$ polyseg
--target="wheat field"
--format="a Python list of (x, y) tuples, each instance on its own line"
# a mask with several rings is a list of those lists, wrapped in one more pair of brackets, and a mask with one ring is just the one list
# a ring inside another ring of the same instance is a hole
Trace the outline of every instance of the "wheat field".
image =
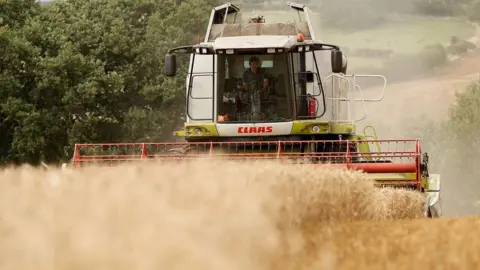
[(127, 269), (132, 270), (167, 269), (171, 270), (202, 269), (216, 270), (327, 269), (479, 269), (477, 239), (480, 235), (480, 219), (474, 218), (429, 220), (422, 217), (423, 198), (414, 192), (374, 188), (373, 182), (360, 173), (328, 168), (314, 168), (307, 165), (283, 165), (264, 162), (246, 163), (197, 161), (192, 163), (126, 165), (113, 168), (86, 168), (79, 170), (42, 169), (29, 167), (8, 168), (1, 171), (0, 196), (0, 270), (7, 269), (23, 270), (92, 269)]

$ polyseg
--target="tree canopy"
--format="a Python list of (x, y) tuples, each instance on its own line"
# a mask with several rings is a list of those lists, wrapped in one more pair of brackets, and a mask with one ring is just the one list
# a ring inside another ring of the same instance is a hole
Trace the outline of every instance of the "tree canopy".
[(164, 55), (170, 47), (197, 42), (198, 26), (205, 29), (211, 7), (218, 2), (211, 0), (166, 1), (162, 0), (94, 0), (56, 1), (43, 10), (37, 1), (0, 0), (0, 86), (0, 162), (59, 162), (71, 157), (75, 143), (155, 141), (168, 136), (173, 128), (181, 124), (184, 98), (184, 76), (166, 80), (162, 72)]

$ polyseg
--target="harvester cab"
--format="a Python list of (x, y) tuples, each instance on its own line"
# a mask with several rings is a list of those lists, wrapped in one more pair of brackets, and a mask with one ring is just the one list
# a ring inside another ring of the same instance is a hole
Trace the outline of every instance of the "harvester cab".
[[(346, 91), (340, 92), (340, 96), (334, 97), (327, 95), (323, 84), (328, 81), (338, 82), (345, 78), (336, 74), (346, 73), (346, 58), (338, 46), (323, 43), (316, 40), (306, 9), (303, 5), (287, 4), (299, 13), (299, 23), (265, 23), (266, 19), (262, 16), (254, 17), (243, 23), (236, 20), (239, 9), (231, 4), (226, 4), (213, 9), (204, 42), (194, 45), (171, 49), (165, 57), (165, 72), (167, 76), (175, 76), (177, 67), (177, 53), (188, 53), (190, 57), (187, 79), (186, 125), (184, 130), (175, 134), (185, 137), (187, 141), (203, 141), (207, 140), (222, 141), (261, 139), (265, 138), (278, 140), (296, 139), (301, 140), (306, 136), (327, 134), (333, 123), (345, 123), (340, 127), (353, 131), (354, 127), (346, 115), (347, 109), (340, 101), (346, 99)], [(327, 70), (319, 70), (327, 64), (328, 59), (333, 73), (329, 78), (321, 78), (321, 74), (328, 74)]]
[[(428, 155), (422, 154), (419, 139), (379, 140), (375, 134), (357, 134), (355, 124), (367, 116), (356, 118), (356, 106), (365, 106), (365, 103), (382, 101), (387, 79), (380, 75), (347, 75), (347, 59), (339, 46), (322, 42), (316, 37), (308, 8), (304, 5), (288, 2), (289, 9), (297, 16), (293, 21), (270, 22), (268, 17), (258, 16), (244, 20), (240, 19), (240, 8), (230, 3), (212, 8), (204, 41), (195, 44), (172, 48), (165, 56), (165, 74), (171, 77), (177, 74), (177, 56), (182, 54), (190, 57), (186, 77), (186, 120), (183, 129), (173, 134), (184, 138), (186, 142), (176, 143), (82, 144), (75, 145), (74, 164), (78, 166), (93, 162), (107, 162), (111, 164), (123, 161), (150, 159), (181, 159), (209, 157), (217, 157), (233, 159), (270, 159), (296, 161), (361, 170), (371, 176), (379, 186), (389, 186), (415, 189), (426, 194), (428, 202), (426, 212), (428, 216), (439, 216), (439, 175), (428, 175)], [(383, 91), (379, 98), (364, 99), (361, 86), (356, 82), (360, 78), (380, 79), (383, 83)]]

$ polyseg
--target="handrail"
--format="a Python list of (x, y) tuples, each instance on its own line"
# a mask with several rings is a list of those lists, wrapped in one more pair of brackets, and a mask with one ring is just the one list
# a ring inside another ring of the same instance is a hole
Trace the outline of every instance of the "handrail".
[(359, 99), (354, 101), (374, 102), (377, 102), (383, 100), (387, 83), (387, 78), (382, 75), (378, 75), (360, 74), (352, 74), (350, 75), (345, 75), (342, 77), (349, 77), (356, 78), (360, 77), (360, 78), (364, 77), (366, 78), (370, 78), (374, 77), (381, 78), (384, 80), (382, 92), (381, 97), (376, 99), (365, 99), (361, 100)]
[[(330, 74), (323, 80), (326, 81), (334, 77), (343, 80), (347, 81), (347, 85), (348, 93), (350, 93), (354, 96), (350, 97), (346, 97), (334, 98), (336, 97), (326, 98), (329, 100), (337, 100), (343, 102), (348, 102), (349, 112), (349, 119), (339, 119), (333, 120), (333, 122), (340, 123), (355, 123), (367, 119), (367, 112), (365, 102), (377, 102), (383, 100), (387, 83), (387, 79), (381, 75), (374, 75), (362, 74), (358, 75), (354, 74), (350, 75), (338, 74)], [(384, 82), (382, 92), (380, 98), (365, 98), (364, 96), (363, 89), (356, 82), (357, 78), (364, 78), (362, 77), (371, 78), (382, 78)], [(358, 119), (355, 116), (355, 102), (361, 102), (361, 104), (364, 116)], [(355, 95), (356, 91), (359, 91), (361, 98), (356, 98)], [(352, 83), (349, 78), (353, 78), (353, 88)]]

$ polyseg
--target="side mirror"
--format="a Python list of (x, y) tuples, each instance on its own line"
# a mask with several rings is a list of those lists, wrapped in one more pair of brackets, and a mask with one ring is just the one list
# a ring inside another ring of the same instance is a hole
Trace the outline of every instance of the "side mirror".
[(347, 65), (346, 58), (343, 54), (342, 51), (336, 50), (332, 50), (331, 53), (331, 62), (332, 72), (335, 73), (346, 73), (346, 69)]
[(175, 76), (177, 67), (176, 66), (176, 55), (174, 54), (166, 54), (165, 56), (164, 71), (166, 75), (166, 76), (171, 77)]
[(347, 68), (348, 64), (347, 57), (344, 55), (342, 56), (343, 60), (343, 66), (342, 73), (345, 74), (347, 73)]

